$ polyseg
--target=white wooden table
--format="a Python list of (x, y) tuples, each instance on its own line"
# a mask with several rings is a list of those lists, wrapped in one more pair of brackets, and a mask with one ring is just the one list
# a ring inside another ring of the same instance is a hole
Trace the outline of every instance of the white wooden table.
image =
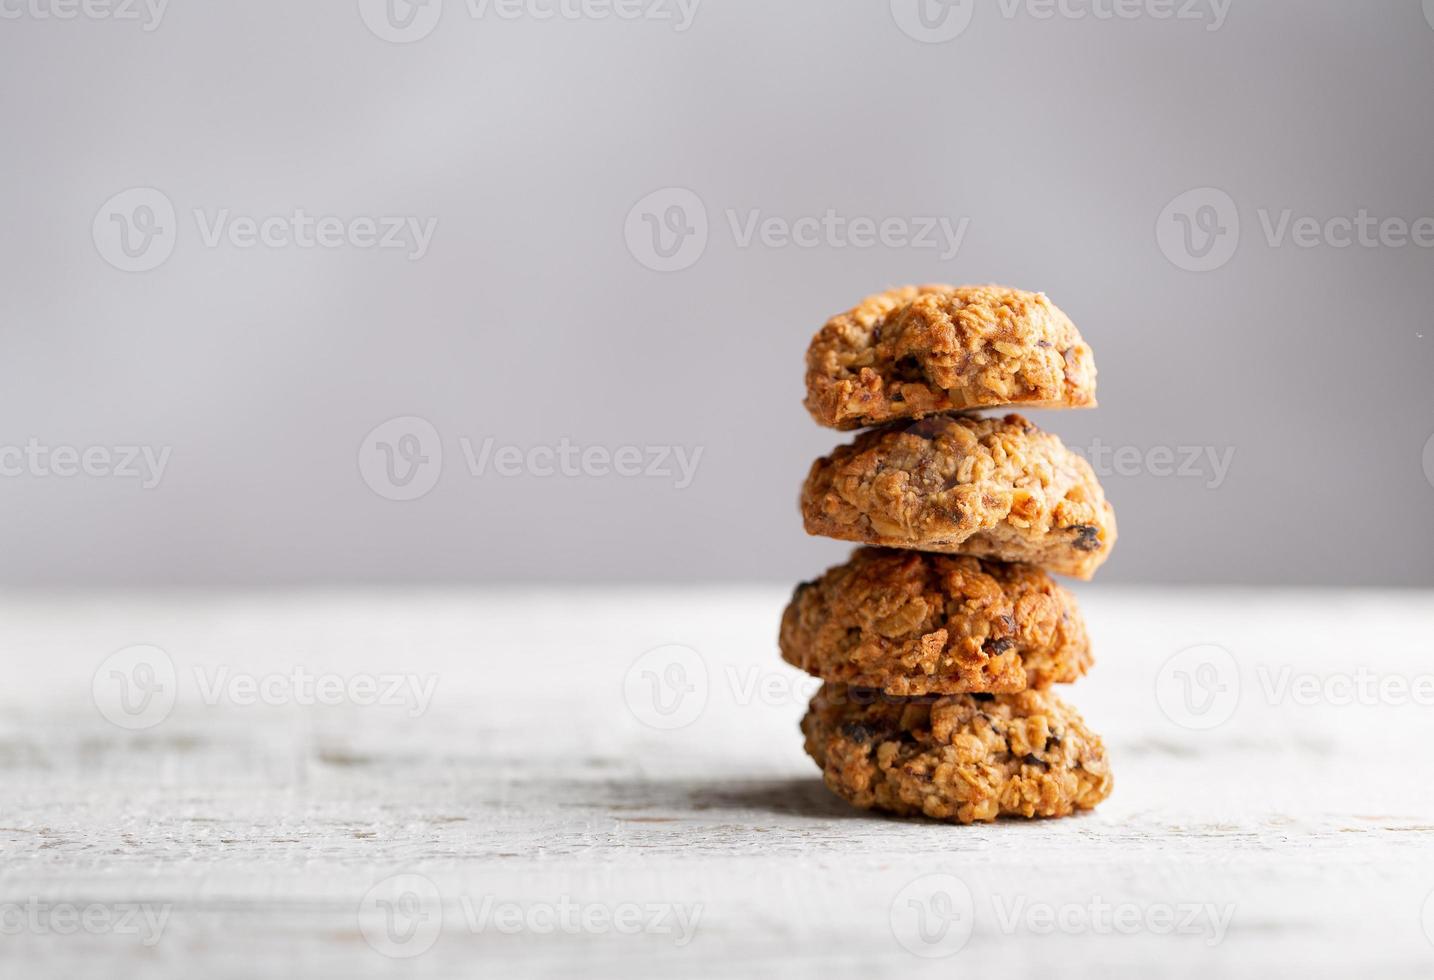
[[(0, 705), (0, 971), (14, 977), (465, 976), (942, 976), (1238, 976), (1434, 976), (1434, 607), (1430, 594), (1119, 591), (1096, 586), (1080, 589), (1097, 646), (1097, 670), (1065, 693), (1108, 740), (1117, 792), (1096, 814), (1062, 821), (962, 828), (860, 815), (826, 793), (795, 729), (812, 685), (779, 662), (773, 639), (786, 588), (644, 591), (282, 593), (0, 597), (0, 648), (6, 673)], [(335, 695), (340, 704), (304, 704), (310, 694)]]

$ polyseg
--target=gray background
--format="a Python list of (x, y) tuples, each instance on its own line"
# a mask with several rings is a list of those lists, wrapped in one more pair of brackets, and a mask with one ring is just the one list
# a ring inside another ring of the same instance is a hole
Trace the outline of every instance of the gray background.
[[(173, 454), (159, 488), (117, 478), (0, 477), (0, 581), (14, 585), (799, 579), (840, 558), (847, 546), (803, 536), (794, 497), (810, 460), (846, 437), (816, 428), (800, 406), (803, 347), (821, 321), (871, 291), (905, 281), (1003, 282), (1045, 291), (1080, 324), (1100, 366), (1100, 410), (1037, 416), (1074, 446), (1208, 446), (1237, 452), (1225, 482), (1144, 474), (1106, 477), (1122, 536), (1101, 581), (1434, 584), (1434, 460), (1420, 457), (1434, 429), (1434, 249), (1270, 246), (1257, 214), (1434, 216), (1434, 31), (1418, 0), (1235, 0), (1219, 31), (1204, 21), (1006, 16), (989, 0), (954, 41), (925, 45), (902, 33), (886, 0), (705, 0), (686, 33), (665, 22), (473, 18), (454, 0), (430, 36), (404, 46), (377, 39), (351, 2), (172, 3), (156, 31), (119, 21), (0, 20), (0, 265), (0, 445), (167, 445)], [(383, 250), (204, 247), (187, 213), (196, 208), (262, 216), (300, 207), (312, 214), (436, 216), (439, 227), (421, 262)], [(457, 439), (505, 443), (703, 447), (697, 480), (468, 476)], [(726, 210), (781, 216), (970, 217), (969, 233), (954, 260), (923, 248), (738, 247)], [(136, 185), (160, 188), (180, 212), (175, 253), (153, 272), (123, 273), (102, 259), (90, 227), (108, 197)], [(359, 447), (376, 424), (410, 414), (432, 422), (444, 442), (444, 473), (432, 492), (411, 503), (383, 499), (360, 478)], [(628, 253), (623, 226), (635, 201), (673, 185), (695, 191), (712, 220), (707, 250), (689, 269), (655, 273)], [(1205, 274), (1182, 270), (1157, 247), (1156, 219), (1177, 194), (1206, 185), (1226, 191), (1239, 208), (1240, 246), (1228, 263)]]

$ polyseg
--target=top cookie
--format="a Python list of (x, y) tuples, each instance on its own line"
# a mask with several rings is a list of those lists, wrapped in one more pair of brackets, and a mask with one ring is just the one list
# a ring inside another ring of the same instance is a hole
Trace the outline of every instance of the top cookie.
[(806, 407), (818, 424), (844, 430), (949, 411), (1002, 406), (1038, 408), (1079, 408), (1095, 406), (1096, 372), (1092, 353), (1069, 318), (1043, 295), (995, 285), (969, 286), (905, 286), (868, 297), (856, 307), (831, 319), (814, 337), (807, 352)]

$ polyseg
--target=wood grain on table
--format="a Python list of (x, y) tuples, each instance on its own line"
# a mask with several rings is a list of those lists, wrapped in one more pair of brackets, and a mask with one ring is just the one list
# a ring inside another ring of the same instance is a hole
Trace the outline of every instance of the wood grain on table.
[(1432, 976), (1434, 967), (1434, 601), (1429, 593), (1118, 590), (1081, 587), (1098, 659), (1091, 676), (1061, 692), (1108, 741), (1117, 792), (1096, 813), (1068, 820), (958, 828), (854, 812), (825, 791), (795, 728), (815, 684), (779, 661), (774, 636), (787, 588), (401, 592), (9, 594), (0, 598), (0, 651), (7, 671), (0, 700), (0, 961), (7, 977), (476, 976), (1019, 976)]

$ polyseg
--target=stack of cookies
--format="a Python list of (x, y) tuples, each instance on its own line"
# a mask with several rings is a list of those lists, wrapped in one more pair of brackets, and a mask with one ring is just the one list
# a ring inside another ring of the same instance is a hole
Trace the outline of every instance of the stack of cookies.
[(998, 407), (1071, 408), (1095, 405), (1094, 357), (1070, 320), (1043, 295), (1002, 287), (922, 286), (879, 293), (826, 323), (807, 352), (806, 406), (818, 423), (839, 430), (873, 427), (812, 465), (800, 502), (807, 533), (863, 543), (849, 561), (798, 587), (783, 617), (779, 642), (784, 659), (824, 681), (802, 723), (807, 751), (822, 769), (827, 787), (857, 807), (968, 823), (1006, 816), (1053, 817), (1091, 808), (1111, 793), (1112, 780), (1101, 740), (1049, 688), (1081, 678), (1092, 662), (1087, 633), (1074, 599), (1048, 572), (1089, 579), (1114, 546), (1115, 517), (1087, 461), (1020, 416), (982, 417), (973, 410)]

